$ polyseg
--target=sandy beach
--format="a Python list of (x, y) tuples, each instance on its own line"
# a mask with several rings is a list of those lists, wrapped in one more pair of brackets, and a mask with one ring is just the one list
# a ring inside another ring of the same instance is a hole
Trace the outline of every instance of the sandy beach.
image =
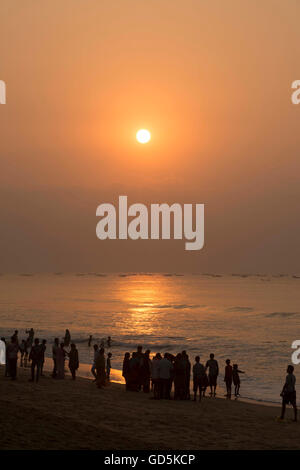
[(63, 381), (53, 380), (48, 373), (37, 385), (28, 382), (29, 370), (19, 369), (17, 382), (4, 377), (4, 371), (2, 366), (0, 372), (0, 413), (1, 417), (0, 430), (0, 449), (34, 449), (149, 450), (254, 449), (299, 449), (300, 435), (299, 423), (292, 423), (292, 409), (287, 410), (286, 418), (282, 423), (276, 420), (280, 410), (276, 407), (241, 402), (232, 400), (206, 398), (201, 402), (153, 401), (148, 394), (127, 392), (122, 384), (112, 383), (102, 390), (98, 390), (91, 380), (79, 377), (74, 384), (68, 375)]

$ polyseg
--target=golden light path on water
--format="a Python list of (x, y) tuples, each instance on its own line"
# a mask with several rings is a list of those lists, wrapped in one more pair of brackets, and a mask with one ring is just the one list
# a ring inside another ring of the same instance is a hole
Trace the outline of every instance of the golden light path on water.
[(135, 332), (138, 335), (149, 335), (157, 333), (158, 307), (162, 305), (163, 301), (168, 295), (167, 284), (163, 278), (158, 280), (160, 282), (152, 282), (149, 277), (145, 276), (145, 279), (137, 284), (135, 281), (131, 282), (130, 279), (126, 284), (126, 289), (122, 293), (122, 301), (128, 306), (127, 309), (129, 316), (128, 320), (131, 326), (131, 330)]

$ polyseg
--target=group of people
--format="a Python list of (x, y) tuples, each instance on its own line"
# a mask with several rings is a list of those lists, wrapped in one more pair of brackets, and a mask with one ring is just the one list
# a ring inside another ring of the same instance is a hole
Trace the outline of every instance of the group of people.
[[(193, 399), (197, 402), (197, 393), (200, 401), (205, 395), (208, 386), (210, 396), (215, 398), (219, 373), (219, 365), (212, 352), (204, 365), (200, 360), (200, 356), (195, 357), (193, 367), (185, 350), (175, 356), (169, 353), (162, 355), (157, 352), (151, 360), (150, 350), (143, 351), (143, 346), (138, 346), (136, 351), (131, 354), (127, 351), (124, 356), (122, 374), (125, 380), (127, 391), (142, 391), (146, 394), (153, 390), (153, 398), (157, 400), (162, 399), (170, 399), (172, 387), (174, 386), (174, 400), (191, 400), (190, 386), (191, 374), (193, 379)], [(10, 342), (6, 343), (5, 338), (1, 338), (0, 345), (4, 344), (5, 350), (5, 374), (15, 381), (17, 374), (17, 368), (18, 352), (21, 354), (20, 365), (26, 368), (29, 361), (31, 365), (31, 376), (29, 380), (38, 382), (40, 376), (43, 376), (43, 370), (47, 341), (34, 338), (34, 329), (26, 330), (28, 338), (19, 342), (17, 329), (12, 336)], [(56, 337), (52, 349), (53, 368), (52, 377), (58, 379), (63, 379), (65, 375), (65, 364), (67, 360), (73, 381), (76, 379), (76, 372), (79, 367), (79, 355), (75, 344), (71, 342), (70, 330), (66, 330), (65, 336), (61, 344)], [(110, 379), (112, 352), (105, 357), (105, 350), (102, 342), (100, 346), (94, 344), (94, 356), (91, 371), (98, 388), (103, 388)], [(284, 418), (287, 403), (292, 404), (294, 411), (294, 421), (297, 421), (297, 412), (294, 367), (290, 364), (287, 369), (287, 376), (281, 393), (282, 399), (282, 410), (280, 419)], [(240, 397), (240, 374), (246, 373), (239, 369), (237, 364), (231, 365), (231, 359), (226, 359), (225, 364), (224, 379), (226, 387), (226, 397), (230, 399), (232, 395), (232, 386), (234, 386), (234, 397)], [(106, 341), (111, 347), (111, 337)], [(0, 364), (2, 350), (0, 347)]]
[(58, 379), (65, 379), (65, 364), (67, 359), (70, 372), (73, 380), (77, 379), (76, 378), (76, 372), (79, 367), (79, 355), (75, 343), (70, 343), (70, 347), (69, 351), (65, 349), (67, 346), (65, 342), (59, 343), (59, 338), (55, 338), (54, 343), (52, 347), (52, 352), (53, 366), (52, 377)]
[(94, 377), (94, 381), (97, 383), (97, 387), (100, 388), (104, 387), (106, 383), (110, 381), (111, 365), (112, 352), (109, 352), (106, 360), (105, 355), (105, 350), (101, 341), (100, 347), (95, 343), (93, 347), (94, 351), (93, 363), (92, 366), (91, 371)]
[[(29, 337), (19, 342), (18, 333), (16, 329), (8, 344), (3, 336), (1, 340), (5, 347), (5, 357), (3, 362), (5, 363), (5, 376), (15, 380), (17, 376), (17, 367), (18, 355), (20, 351), (20, 367), (28, 367), (30, 364), (31, 372), (31, 377), (29, 381), (38, 383), (40, 376), (44, 376), (43, 370), (45, 359), (45, 354), (47, 346), (47, 340), (43, 339), (41, 343), (38, 338), (34, 338), (34, 331), (32, 327), (30, 330), (25, 330)], [(79, 359), (78, 350), (73, 342), (70, 346), (71, 339), (69, 330), (66, 330), (65, 336), (63, 342), (59, 343), (59, 339), (55, 338), (52, 348), (52, 356), (54, 365), (52, 374), (52, 378), (63, 379), (65, 375), (65, 364), (67, 359), (73, 381), (76, 377), (76, 372), (79, 367)], [(65, 349), (69, 347), (69, 350)]]
[[(197, 402), (197, 392), (199, 396), (199, 402), (204, 397), (207, 389), (209, 386), (211, 397), (216, 397), (217, 384), (219, 373), (219, 365), (212, 352), (205, 365), (200, 362), (200, 356), (196, 356), (194, 364), (192, 368), (188, 355), (185, 350), (175, 356), (169, 353), (165, 353), (163, 357), (159, 352), (150, 360), (150, 349), (143, 353), (142, 346), (138, 346), (137, 351), (131, 354), (127, 352), (124, 357), (122, 374), (126, 383), (126, 390), (137, 391), (143, 390), (146, 394), (152, 389), (154, 399), (170, 399), (172, 387), (174, 383), (174, 400), (191, 400), (190, 387), (191, 372), (193, 379), (193, 390), (194, 394), (193, 399)], [(290, 365), (287, 368), (287, 376), (281, 393), (282, 401), (282, 406), (280, 420), (284, 419), (286, 409), (286, 405), (291, 404), (294, 411), (294, 422), (297, 422), (296, 388), (295, 390), (296, 379), (294, 373), (294, 366)], [(226, 387), (226, 396), (229, 400), (232, 395), (232, 386), (234, 386), (234, 395), (236, 398), (240, 396), (240, 387), (241, 383), (239, 374), (244, 374), (245, 372), (239, 369), (238, 364), (231, 365), (231, 359), (225, 360), (224, 380)]]
[[(103, 347), (103, 349), (106, 345), (109, 348), (111, 348), (112, 344), (112, 341), (111, 336), (106, 337), (108, 338), (102, 338), (100, 341), (100, 347)], [(89, 335), (88, 342), (88, 347), (91, 347), (92, 343), (93, 337), (92, 335)]]
[[(126, 383), (126, 390), (137, 391), (142, 390), (147, 393), (153, 390), (154, 399), (170, 399), (172, 387), (174, 384), (174, 400), (187, 400), (191, 399), (190, 388), (191, 373), (193, 378), (193, 385), (194, 399), (196, 402), (198, 393), (200, 402), (208, 387), (210, 388), (210, 396), (216, 396), (217, 383), (219, 372), (219, 365), (212, 352), (205, 365), (200, 362), (200, 356), (196, 356), (194, 364), (192, 368), (188, 355), (185, 350), (175, 356), (169, 353), (162, 355), (158, 353), (151, 359), (149, 349), (143, 353), (142, 346), (138, 346), (137, 351), (133, 352), (131, 357), (129, 352), (125, 353), (122, 373)], [(231, 365), (227, 358), (225, 370), (226, 396), (231, 399), (232, 389), (233, 384), (235, 397), (239, 397), (240, 385), (240, 379), (239, 374), (244, 372), (239, 369), (237, 364)]]

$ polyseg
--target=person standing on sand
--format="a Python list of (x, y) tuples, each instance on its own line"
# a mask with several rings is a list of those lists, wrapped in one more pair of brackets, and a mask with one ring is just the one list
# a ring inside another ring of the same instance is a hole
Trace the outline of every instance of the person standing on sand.
[(138, 372), (137, 374), (138, 390), (139, 392), (142, 388), (143, 383), (142, 370), (143, 362), (144, 360), (143, 347), (140, 345), (137, 346), (137, 351), (135, 357), (137, 361)]
[(16, 343), (19, 344), (18, 335), (18, 330), (15, 330), (14, 334), (13, 335), (14, 338)]
[(216, 396), (217, 380), (217, 378), (219, 374), (219, 368), (218, 363), (214, 358), (214, 354), (212, 353), (210, 354), (210, 358), (206, 363), (206, 371), (208, 368), (208, 374), (209, 384), (211, 392), (210, 391), (210, 396)]
[(92, 346), (91, 345), (92, 339), (92, 335), (89, 335), (88, 343), (88, 347)]
[(175, 356), (174, 367), (174, 400), (181, 400), (185, 399), (186, 391), (186, 363), (181, 353), (178, 353), (176, 357)]
[(129, 372), (128, 389), (136, 392), (140, 390), (139, 386), (140, 382), (139, 376), (140, 370), (139, 360), (137, 354), (137, 352), (133, 352), (131, 358), (129, 362)]
[(20, 367), (24, 367), (24, 358), (26, 347), (26, 343), (24, 339), (23, 339), (19, 345), (20, 357), (21, 355), (20, 360)]
[(104, 348), (100, 348), (99, 355), (97, 356), (96, 365), (96, 370), (97, 376), (96, 380), (97, 386), (99, 389), (105, 386), (105, 381), (106, 377), (105, 370), (105, 361)]
[(28, 348), (32, 348), (31, 347), (33, 343), (34, 335), (34, 331), (32, 327), (30, 330), (26, 330), (26, 334), (28, 334), (27, 342)]
[(205, 393), (205, 386), (207, 378), (205, 369), (204, 365), (200, 363), (200, 356), (196, 356), (195, 359), (195, 363), (193, 367), (193, 385), (194, 397), (194, 401), (196, 401), (197, 391), (199, 388), (199, 402), (200, 400), (201, 402), (203, 389)]
[(190, 400), (190, 378), (191, 368), (191, 364), (189, 360), (189, 356), (187, 354), (185, 350), (183, 351), (182, 352), (182, 358), (184, 362), (185, 366), (185, 384), (184, 399)]
[(59, 339), (57, 338), (55, 338), (54, 341), (52, 348), (52, 355), (54, 367), (53, 368), (52, 376), (54, 379), (57, 375), (57, 351), (59, 347)]
[(230, 359), (228, 359), (226, 360), (225, 373), (224, 379), (226, 386), (226, 394), (227, 398), (231, 398), (232, 380), (233, 374), (233, 370), (231, 365), (230, 364)]
[(241, 394), (239, 394), (240, 386), (240, 382), (239, 373), (246, 373), (238, 369), (238, 365), (234, 363), (232, 373), (233, 383), (235, 387), (235, 397), (237, 397)]
[(41, 349), (41, 361), (40, 376), (43, 377), (44, 377), (43, 370), (45, 359), (46, 343), (48, 342), (44, 339), (42, 340)]
[(7, 344), (4, 336), (3, 338), (2, 336), (1, 340), (4, 344), (4, 356), (5, 372), (5, 377), (8, 377), (9, 375), (9, 370), (7, 354)]
[(171, 373), (173, 369), (173, 365), (170, 359), (169, 358), (169, 354), (165, 353), (163, 358), (159, 363), (159, 376), (161, 381), (162, 387), (162, 398), (166, 399), (170, 399), (170, 389)]
[(171, 362), (173, 367), (172, 368), (170, 374), (169, 388), (170, 394), (174, 383), (175, 377), (175, 370), (174, 366), (175, 360), (175, 356), (173, 354), (169, 353), (168, 354), (168, 358), (170, 362)]
[(126, 385), (126, 391), (130, 390), (129, 389), (129, 385), (130, 369), (130, 353), (128, 352), (126, 352), (124, 356), (123, 363), (122, 372), (122, 376), (124, 377)]
[(6, 346), (5, 339), (3, 336), (0, 341), (0, 365), (6, 365)]
[(93, 363), (91, 368), (91, 372), (93, 375), (96, 382), (96, 364), (97, 358), (99, 354), (99, 349), (97, 344), (94, 344), (93, 348), (94, 350)]
[[(31, 379), (28, 380), (33, 383), (35, 379), (37, 384), (40, 374), (42, 358), (43, 353), (42, 350), (42, 345), (39, 344), (39, 340), (37, 337), (34, 341), (34, 346), (32, 346), (29, 357), (29, 360), (31, 360)], [(35, 368), (36, 370), (36, 376), (35, 373)]]
[(56, 378), (59, 379), (64, 379), (65, 375), (64, 369), (65, 359), (66, 353), (64, 349), (64, 343), (62, 343), (61, 342), (60, 347), (57, 348), (56, 353), (56, 359), (57, 373)]
[(13, 381), (14, 379), (15, 381), (17, 374), (17, 363), (18, 353), (19, 347), (15, 336), (11, 336), (11, 341), (7, 346), (7, 350), (6, 348), (7, 353), (8, 371), (9, 375)]
[(79, 362), (78, 349), (77, 351), (76, 346), (73, 342), (71, 345), (71, 349), (68, 355), (69, 355), (69, 368), (71, 372), (72, 376), (72, 380), (75, 380), (76, 378), (76, 371), (79, 367)]
[(143, 357), (142, 365), (140, 370), (142, 385), (144, 394), (145, 393), (149, 393), (150, 391), (151, 368), (150, 352), (152, 351), (148, 350), (147, 350), (143, 356)]
[(111, 363), (112, 352), (108, 353), (108, 355), (106, 363), (106, 377), (109, 382), (110, 380)]
[(28, 344), (27, 340), (25, 340), (24, 345), (24, 358), (23, 365), (26, 369), (27, 368), (28, 362), (29, 353), (28, 352)]
[(161, 355), (162, 354), (158, 353), (153, 358), (151, 362), (151, 371), (152, 383), (153, 389), (154, 399), (160, 399), (161, 397), (161, 390), (159, 374), (159, 363), (161, 359)]
[(283, 420), (285, 415), (286, 407), (287, 404), (291, 404), (293, 406), (294, 412), (294, 422), (297, 422), (297, 414), (296, 395), (296, 391), (295, 387), (296, 381), (295, 375), (293, 374), (294, 370), (294, 367), (290, 364), (287, 368), (287, 373), (286, 380), (281, 393), (282, 399), (282, 409), (280, 419)]

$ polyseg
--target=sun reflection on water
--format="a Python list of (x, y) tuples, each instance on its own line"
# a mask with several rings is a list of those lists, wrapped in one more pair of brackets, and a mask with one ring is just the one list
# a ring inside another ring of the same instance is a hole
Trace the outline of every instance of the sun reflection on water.
[(146, 276), (138, 279), (128, 279), (126, 284), (120, 293), (122, 303), (126, 305), (129, 316), (130, 329), (134, 331), (138, 335), (154, 335), (158, 330), (158, 316), (161, 321), (164, 314), (159, 307), (159, 306), (169, 301), (170, 295), (167, 280), (158, 276), (153, 280)]

